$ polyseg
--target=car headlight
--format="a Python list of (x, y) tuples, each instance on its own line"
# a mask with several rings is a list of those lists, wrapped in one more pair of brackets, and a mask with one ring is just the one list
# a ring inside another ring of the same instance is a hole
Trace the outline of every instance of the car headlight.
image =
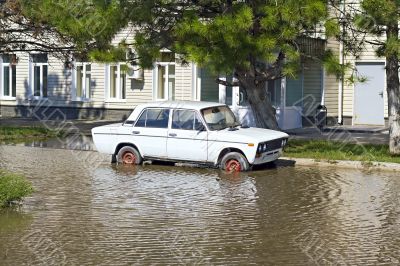
[(283, 139), (282, 142), (282, 147), (285, 147), (288, 141), (288, 139)]

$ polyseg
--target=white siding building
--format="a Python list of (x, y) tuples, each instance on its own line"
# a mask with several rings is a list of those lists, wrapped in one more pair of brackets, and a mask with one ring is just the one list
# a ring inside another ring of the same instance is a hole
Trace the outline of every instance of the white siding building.
[[(125, 118), (136, 105), (155, 100), (197, 100), (219, 102), (229, 104), (240, 119), (248, 124), (253, 125), (251, 113), (246, 103), (246, 95), (240, 87), (226, 87), (215, 83), (216, 76), (211, 75), (207, 70), (198, 67), (192, 63), (185, 65), (178, 63), (174, 54), (168, 51), (163, 51), (160, 60), (154, 63), (153, 69), (141, 71), (131, 67), (127, 72), (124, 63), (105, 64), (76, 61), (67, 64), (49, 54), (31, 53), (13, 53), (0, 55), (0, 111), (2, 116), (11, 116), (25, 117), (34, 116), (41, 119), (110, 119), (121, 120)], [(282, 129), (296, 128), (313, 124), (316, 106), (326, 103), (329, 109), (328, 116), (337, 117), (337, 80), (325, 74), (320, 62), (304, 59), (302, 63), (302, 70), (297, 80), (283, 79), (268, 82), (265, 90), (276, 108), (279, 124)], [(116, 36), (114, 41), (115, 45), (122, 40), (131, 38), (133, 32), (125, 31)], [(325, 49), (325, 41), (320, 39), (313, 45), (320, 49)]]

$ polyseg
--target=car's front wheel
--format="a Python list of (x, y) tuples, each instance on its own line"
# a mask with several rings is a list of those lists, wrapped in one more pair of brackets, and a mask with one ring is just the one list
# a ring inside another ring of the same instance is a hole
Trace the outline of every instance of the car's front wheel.
[(220, 168), (228, 172), (235, 172), (248, 171), (250, 167), (249, 163), (244, 155), (238, 152), (230, 152), (223, 156), (223, 157), (220, 164)]
[(119, 164), (132, 165), (137, 165), (141, 164), (143, 159), (142, 158), (139, 152), (134, 147), (128, 146), (123, 146), (119, 151), (117, 155), (117, 161)]

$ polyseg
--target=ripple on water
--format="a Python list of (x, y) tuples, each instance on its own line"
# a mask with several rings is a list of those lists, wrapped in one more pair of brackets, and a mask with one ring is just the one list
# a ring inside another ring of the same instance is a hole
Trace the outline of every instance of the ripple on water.
[(86, 158), (97, 154), (89, 152), (74, 153), (64, 150), (52, 150), (33, 148), (0, 146), (0, 167), (20, 172), (28, 176), (36, 188), (34, 195), (28, 199), (21, 211), (0, 212), (0, 260), (1, 264), (119, 264), (200, 264), (277, 264), (281, 265), (326, 264), (330, 261), (343, 262), (347, 264), (393, 264), (400, 258), (399, 225), (400, 206), (399, 201), (400, 181), (395, 174), (380, 172), (367, 172), (331, 168), (283, 167), (233, 175), (227, 175), (218, 170), (174, 167), (168, 166), (149, 166), (132, 168), (102, 164), (88, 171)]

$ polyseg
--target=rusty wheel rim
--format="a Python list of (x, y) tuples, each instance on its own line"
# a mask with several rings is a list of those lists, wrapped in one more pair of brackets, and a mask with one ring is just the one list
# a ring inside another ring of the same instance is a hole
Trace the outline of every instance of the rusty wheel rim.
[(241, 166), (239, 161), (234, 159), (233, 159), (231, 160), (230, 160), (226, 162), (225, 167), (226, 171), (231, 172), (240, 172), (241, 170)]
[(123, 164), (135, 164), (136, 162), (136, 157), (134, 153), (130, 152), (125, 152), (122, 157), (122, 160)]

